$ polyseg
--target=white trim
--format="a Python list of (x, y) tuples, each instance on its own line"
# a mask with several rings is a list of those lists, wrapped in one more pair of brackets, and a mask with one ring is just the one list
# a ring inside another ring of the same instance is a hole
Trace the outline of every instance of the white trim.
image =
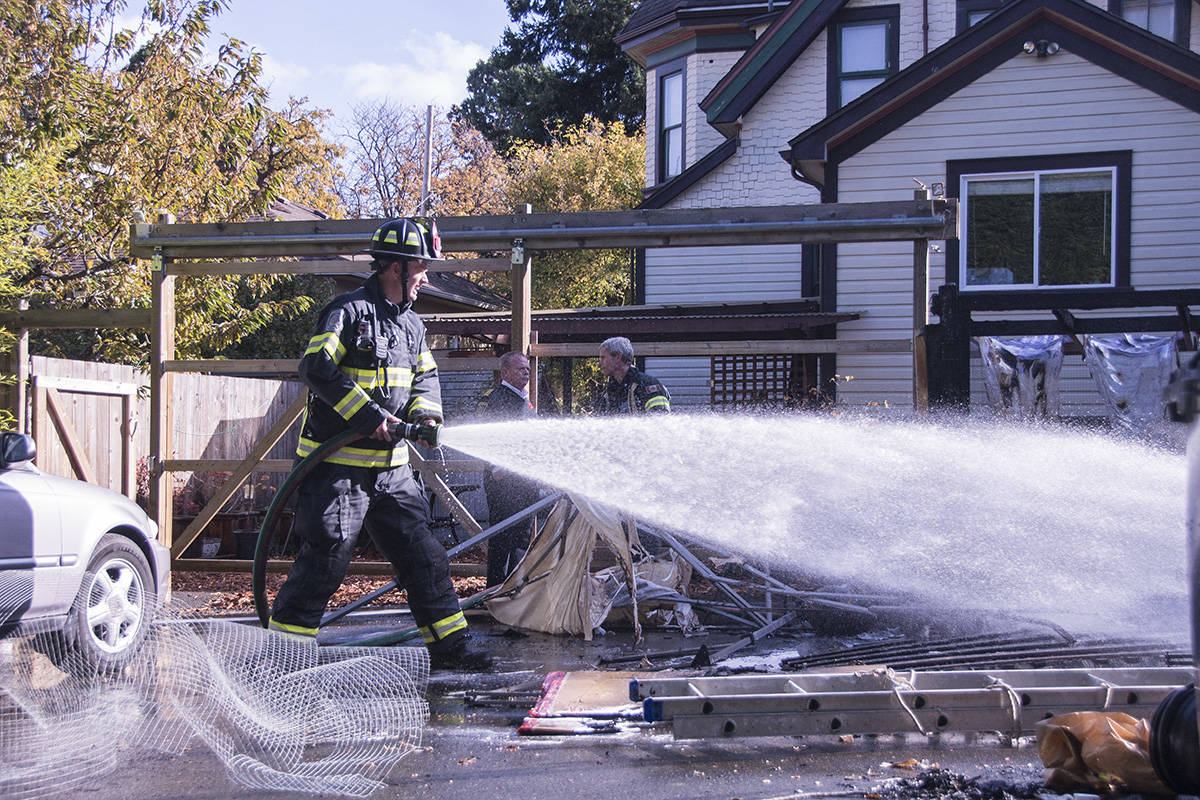
[[(1110, 287), (1116, 286), (1117, 253), (1118, 190), (1116, 166), (1096, 166), (1094, 167), (1038, 169), (1007, 172), (965, 174), (960, 176), (959, 192), (963, 233), (959, 240), (959, 284), (964, 290), (977, 291), (1004, 291), (1016, 289), (1056, 289)], [(1041, 179), (1043, 175), (1057, 175), (1073, 173), (1105, 173), (1109, 173), (1111, 198), (1109, 226), (1110, 276), (1108, 283), (1064, 284), (1041, 284), (1040, 279), (1040, 247)], [(969, 218), (969, 201), (968, 184), (973, 180), (1032, 180), (1034, 202), (1033, 237), (1033, 283), (992, 284), (969, 284), (967, 278), (967, 251), (970, 234), (968, 222)]]

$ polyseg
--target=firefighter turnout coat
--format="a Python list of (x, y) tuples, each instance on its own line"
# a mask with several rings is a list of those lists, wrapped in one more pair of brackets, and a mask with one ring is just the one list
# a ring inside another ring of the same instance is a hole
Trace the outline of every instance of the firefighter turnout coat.
[[(425, 327), (419, 316), (407, 305), (396, 306), (385, 299), (374, 274), (358, 289), (334, 299), (321, 313), (321, 327), (312, 338), (299, 366), (300, 377), (310, 389), (310, 399), (296, 455), (306, 457), (325, 441), (350, 427), (368, 438), (386, 418), (384, 411), (410, 424), (425, 418), (443, 419), (437, 366), (425, 342)], [(340, 449), (327, 459), (330, 463), (370, 467), (397, 467), (408, 462), (408, 448), (404, 444), (368, 439)]]
[(614, 415), (630, 413), (635, 414), (645, 412), (670, 412), (670, 396), (665, 386), (652, 376), (641, 372), (631, 364), (621, 383), (610, 376), (605, 390), (598, 396), (594, 405), (594, 412), (598, 415)]

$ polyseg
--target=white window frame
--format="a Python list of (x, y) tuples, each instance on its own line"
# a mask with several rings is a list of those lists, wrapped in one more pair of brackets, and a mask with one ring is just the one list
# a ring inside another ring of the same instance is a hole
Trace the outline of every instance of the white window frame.
[[(656, 148), (656, 182), (663, 183), (682, 173), (686, 166), (686, 72), (681, 66), (658, 75), (658, 104)], [(667, 127), (665, 123), (667, 105), (666, 98), (666, 83), (673, 78), (679, 78), (680, 102), (675, 110), (679, 117), (678, 123)], [(670, 171), (669, 152), (667, 145), (668, 133), (678, 130), (678, 171), (674, 172)]]
[[(1084, 288), (1111, 288), (1117, 286), (1117, 228), (1119, 217), (1118, 171), (1116, 166), (1097, 166), (1093, 167), (1030, 170), (964, 174), (960, 176), (959, 196), (963, 235), (959, 238), (958, 281), (963, 290), (978, 291), (1034, 290)], [(1041, 179), (1042, 175), (1059, 175), (1077, 173), (1103, 173), (1109, 173), (1112, 198), (1109, 225), (1109, 248), (1110, 252), (1109, 279), (1107, 283), (1067, 284), (1041, 284), (1040, 245)], [(970, 199), (968, 188), (971, 181), (1026, 180), (1033, 179), (1034, 216), (1033, 223), (1033, 283), (989, 284), (969, 284), (967, 256), (971, 233), (969, 229)]]

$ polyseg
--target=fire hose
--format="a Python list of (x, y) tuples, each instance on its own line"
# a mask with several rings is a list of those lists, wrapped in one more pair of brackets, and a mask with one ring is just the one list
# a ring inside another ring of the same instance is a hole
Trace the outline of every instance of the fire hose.
[[(257, 537), (252, 569), (252, 587), (257, 615), (262, 626), (269, 627), (270, 608), (266, 595), (266, 569), (271, 547), (271, 541), (279, 514), (303, 479), (319, 464), (344, 445), (364, 437), (358, 431), (348, 430), (322, 443), (318, 448), (298, 462), (282, 483), (266, 512)], [(393, 440), (417, 441), (432, 447), (439, 447), (440, 424), (411, 424), (402, 422), (390, 425), (389, 430)]]

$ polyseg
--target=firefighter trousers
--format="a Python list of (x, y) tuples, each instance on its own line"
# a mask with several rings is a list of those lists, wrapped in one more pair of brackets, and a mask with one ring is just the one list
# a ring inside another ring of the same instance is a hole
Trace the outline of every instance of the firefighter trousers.
[(453, 643), (466, 634), (467, 624), (453, 586), (447, 553), (430, 532), (428, 503), (421, 486), (409, 465), (387, 468), (360, 467), (322, 462), (298, 486), (294, 528), (300, 548), (290, 572), (275, 599), (270, 627), (287, 632), (315, 636), (328, 601), (341, 585), (361, 531), (366, 531), (379, 551), (392, 563), (399, 587), (406, 591), (410, 610), (426, 644), (435, 651)]

